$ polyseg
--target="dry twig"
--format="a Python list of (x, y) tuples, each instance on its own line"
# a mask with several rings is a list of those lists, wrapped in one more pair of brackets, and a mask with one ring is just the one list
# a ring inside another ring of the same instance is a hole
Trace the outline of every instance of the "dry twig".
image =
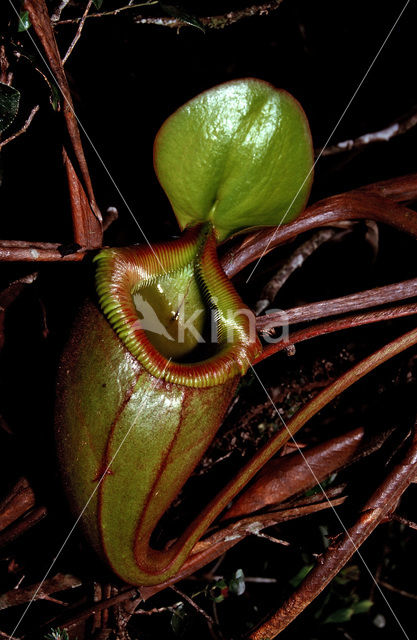
[(408, 592), (398, 588), (385, 581), (381, 580), (378, 580), (378, 583), (382, 586), (391, 591), (405, 597), (413, 600), (417, 600), (417, 595)]
[(207, 612), (203, 609), (191, 598), (186, 594), (179, 590), (176, 586), (172, 585), (171, 588), (174, 592), (187, 602), (201, 615), (205, 618), (207, 622), (213, 626), (215, 626), (215, 622)]
[(31, 585), (23, 588), (13, 589), (0, 596), (0, 610), (21, 605), (32, 600), (31, 598), (49, 600), (60, 604), (64, 604), (55, 598), (51, 598), (51, 594), (80, 586), (82, 584), (80, 580), (71, 575), (59, 573), (44, 582), (41, 590), (37, 591), (38, 584)]
[[(45, 0), (24, 0), (23, 9), (27, 11), (35, 32), (41, 43), (48, 61), (51, 73), (63, 96), (63, 112), (73, 152), (80, 175), (79, 186), (74, 179), (69, 181), (69, 187), (72, 203), (78, 200), (73, 195), (71, 190), (75, 187), (77, 192), (81, 188), (86, 191), (85, 200), (78, 198), (83, 207), (73, 211), (75, 241), (80, 243), (83, 247), (94, 248), (101, 246), (102, 240), (102, 217), (95, 200), (92, 184), (84, 153), (77, 121), (74, 111), (71, 94), (60, 55), (54, 35)], [(70, 153), (68, 153), (68, 162), (72, 162), (69, 158)], [(77, 171), (73, 170), (75, 176)]]
[[(245, 18), (249, 18), (258, 15), (267, 15), (271, 12), (277, 10), (283, 0), (271, 0), (260, 5), (254, 5), (238, 10), (233, 10), (223, 15), (198, 17), (198, 21), (206, 28), (211, 29), (222, 29), (236, 23)], [(156, 17), (138, 15), (133, 18), (136, 23), (160, 26), (178, 29), (188, 25), (180, 18), (166, 16)], [(137, 9), (141, 7), (154, 5), (158, 3), (152, 0), (147, 2), (129, 4), (112, 10), (91, 14), (86, 18), (99, 18), (109, 16), (115, 16), (123, 12)], [(77, 18), (54, 21), (57, 26), (79, 23), (83, 17), (77, 17)]]
[(82, 31), (87, 17), (91, 7), (93, 3), (93, 0), (88, 0), (86, 7), (79, 23), (79, 25), (74, 38), (69, 46), (68, 50), (62, 59), (62, 63), (64, 66), (72, 52), (74, 48), (81, 36)]
[(417, 470), (417, 432), (415, 431), (412, 442), (400, 463), (395, 466), (363, 507), (360, 518), (350, 529), (337, 538), (322, 556), (317, 564), (292, 595), (269, 620), (250, 636), (251, 640), (263, 640), (274, 638), (292, 622), (323, 590), (347, 562), (366, 539), (396, 506), (401, 496), (413, 481)]
[(312, 255), (322, 244), (332, 239), (338, 233), (338, 229), (321, 229), (315, 233), (305, 242), (294, 251), (286, 262), (266, 285), (261, 292), (260, 297), (255, 307), (255, 314), (258, 316), (273, 302), (279, 291), (293, 273), (303, 265), (306, 259)]
[(35, 506), (35, 495), (26, 478), (20, 478), (6, 498), (0, 503), (0, 531), (6, 528), (24, 514)]
[(280, 504), (310, 489), (333, 473), (337, 472), (370, 455), (381, 447), (390, 435), (391, 431), (386, 431), (381, 434), (366, 441), (364, 431), (361, 427), (317, 445), (303, 450), (303, 456), (296, 452), (272, 460), (261, 470), (256, 479), (236, 500), (229, 510), (225, 514), (223, 519), (228, 520), (245, 517), (260, 510), (276, 508)]
[(290, 334), (288, 341), (282, 340), (274, 344), (266, 346), (261, 354), (254, 363), (255, 364), (282, 350), (287, 350), (291, 347), (300, 342), (334, 332), (378, 322), (391, 320), (402, 317), (417, 314), (417, 303), (413, 303), (381, 310), (375, 310), (360, 314), (357, 314), (338, 319), (316, 324), (305, 328)]
[(59, 243), (38, 243), (22, 241), (4, 241), (0, 243), (0, 262), (42, 262), (81, 261), (87, 253), (87, 249), (80, 249), (79, 245), (73, 246), (71, 251), (67, 252), (67, 247)]
[[(87, 16), (87, 19), (94, 18), (100, 18), (110, 16), (114, 16), (118, 15), (123, 12), (137, 9), (146, 6), (150, 6), (158, 4), (159, 0), (149, 0), (139, 3), (130, 3), (126, 5), (108, 11), (92, 13)], [(60, 20), (54, 20), (54, 23), (58, 26), (70, 24), (76, 24), (81, 23), (82, 17), (75, 18)]]
[(26, 513), (26, 515), (10, 526), (0, 534), (0, 548), (7, 545), (19, 537), (43, 519), (47, 513), (46, 508), (40, 507)]
[(4, 148), (8, 144), (26, 132), (30, 126), (36, 114), (39, 110), (39, 105), (35, 105), (32, 109), (27, 119), (21, 128), (16, 132), (0, 143), (0, 150)]
[(254, 261), (260, 259), (276, 247), (295, 238), (302, 233), (321, 227), (331, 226), (336, 222), (352, 220), (367, 219), (388, 224), (417, 238), (417, 213), (397, 203), (408, 200), (417, 199), (417, 174), (401, 178), (369, 185), (360, 189), (324, 199), (308, 207), (300, 217), (286, 225), (280, 227), (268, 228), (251, 234), (245, 237), (241, 242), (230, 249), (221, 261), (223, 269), (229, 277), (232, 277)]
[(417, 112), (413, 111), (410, 115), (402, 118), (388, 126), (380, 130), (364, 134), (355, 139), (349, 139), (327, 147), (315, 151), (316, 155), (323, 157), (334, 155), (348, 151), (361, 149), (368, 145), (380, 142), (386, 142), (397, 136), (404, 134), (417, 125)]
[(52, 15), (51, 16), (51, 21), (52, 23), (56, 23), (60, 20), (61, 14), (65, 7), (69, 4), (70, 0), (61, 0), (59, 4)]
[(414, 530), (417, 530), (417, 523), (416, 523), (405, 518), (395, 513), (391, 515), (391, 519), (396, 521)]
[(286, 310), (267, 314), (257, 318), (256, 325), (261, 332), (267, 332), (276, 327), (299, 323), (342, 314), (411, 298), (417, 296), (417, 278), (368, 290), (334, 299), (312, 303)]

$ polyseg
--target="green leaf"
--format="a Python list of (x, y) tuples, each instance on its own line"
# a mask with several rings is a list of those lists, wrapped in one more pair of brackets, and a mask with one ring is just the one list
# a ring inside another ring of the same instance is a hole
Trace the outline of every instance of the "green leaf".
[(288, 222), (299, 214), (305, 206), (312, 184), (313, 153), (310, 132), (306, 117), (299, 103), (285, 91), (276, 89), (266, 82), (254, 79), (242, 79), (219, 85), (201, 94), (177, 110), (161, 127), (154, 144), (154, 159), (157, 176), (171, 203), (181, 228), (195, 225), (205, 221), (211, 221), (216, 231), (216, 238), (221, 241), (234, 234), (252, 227), (273, 226)]
[(316, 485), (310, 489), (305, 492), (305, 496), (308, 497), (321, 493), (323, 489), (325, 489), (334, 483), (334, 481), (337, 477), (337, 473), (333, 473), (327, 478), (323, 480), (320, 484), (321, 485)]
[(69, 640), (69, 637), (67, 631), (59, 629), (60, 628), (54, 629), (51, 628), (50, 633), (44, 636), (44, 640)]
[(373, 602), (369, 600), (364, 600), (352, 604), (348, 607), (339, 609), (335, 611), (331, 614), (324, 620), (324, 624), (333, 623), (341, 623), (350, 621), (353, 615), (367, 613), (373, 605)]
[(335, 578), (335, 582), (341, 585), (345, 585), (353, 581), (358, 581), (360, 578), (360, 573), (359, 569), (357, 565), (348, 565), (350, 566), (343, 568)]
[(52, 82), (49, 86), (50, 86), (50, 103), (54, 111), (59, 111), (60, 107), (60, 94), (59, 90), (56, 85)]
[(28, 11), (20, 11), (19, 17), (18, 32), (22, 32), (27, 31), (30, 27), (31, 25)]
[(173, 612), (171, 619), (171, 627), (175, 634), (180, 635), (184, 632), (186, 618), (187, 614), (185, 610), (185, 606), (182, 602)]
[(2, 133), (14, 120), (17, 114), (19, 106), (20, 94), (18, 90), (6, 84), (0, 83), (0, 133)]
[(331, 614), (324, 620), (324, 624), (335, 623), (342, 623), (350, 621), (351, 617), (355, 614), (353, 608), (343, 608), (335, 611)]
[(245, 581), (245, 577), (242, 569), (237, 569), (229, 583), (229, 591), (237, 596), (241, 596), (245, 592), (246, 586)]
[(160, 2), (159, 5), (164, 12), (171, 17), (177, 18), (186, 24), (195, 27), (204, 33), (205, 33), (205, 28), (196, 16), (191, 15), (182, 9), (181, 7), (163, 3)]
[(367, 613), (371, 608), (373, 606), (373, 602), (370, 600), (363, 600), (359, 602), (353, 605), (352, 605), (355, 614)]
[(314, 565), (313, 564), (309, 564), (304, 566), (303, 566), (297, 574), (289, 581), (292, 587), (297, 588), (312, 569)]
[(93, 0), (93, 5), (94, 3), (95, 8), (99, 10), (101, 7), (103, 3), (103, 0)]

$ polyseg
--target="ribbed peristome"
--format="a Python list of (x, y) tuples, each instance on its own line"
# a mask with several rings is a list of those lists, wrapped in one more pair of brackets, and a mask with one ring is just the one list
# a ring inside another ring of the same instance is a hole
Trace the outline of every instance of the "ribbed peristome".
[[(256, 334), (253, 314), (244, 304), (219, 265), (213, 231), (209, 225), (189, 230), (179, 239), (151, 246), (141, 246), (118, 249), (104, 249), (94, 258), (97, 263), (96, 282), (101, 309), (121, 340), (147, 371), (156, 377), (173, 383), (191, 387), (206, 387), (222, 384), (227, 380), (246, 372), (251, 362), (260, 352), (261, 346)], [(185, 362), (166, 357), (153, 345), (141, 324), (133, 297), (146, 287), (155, 286), (166, 276), (181, 272), (186, 266), (192, 267), (192, 276), (198, 284), (206, 309), (214, 311), (217, 319), (217, 335), (218, 343), (215, 353), (202, 361)]]

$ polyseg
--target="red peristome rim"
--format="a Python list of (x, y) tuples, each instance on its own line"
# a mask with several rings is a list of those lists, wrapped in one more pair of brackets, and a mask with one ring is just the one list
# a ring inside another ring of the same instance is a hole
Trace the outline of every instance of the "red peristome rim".
[[(97, 262), (96, 285), (101, 309), (125, 346), (147, 371), (156, 377), (173, 383), (191, 387), (206, 387), (224, 383), (228, 379), (245, 374), (252, 360), (261, 352), (261, 346), (254, 329), (253, 315), (244, 304), (221, 268), (217, 256), (215, 239), (212, 228), (200, 227), (187, 231), (181, 239), (158, 244), (152, 247), (144, 246), (116, 249), (104, 249), (93, 259)], [(179, 363), (167, 358), (159, 352), (149, 340), (140, 323), (132, 295), (140, 290), (141, 286), (148, 286), (163, 276), (193, 262), (197, 279), (207, 300), (216, 300), (220, 333), (232, 327), (234, 340), (221, 346), (218, 353), (202, 361), (190, 363)]]

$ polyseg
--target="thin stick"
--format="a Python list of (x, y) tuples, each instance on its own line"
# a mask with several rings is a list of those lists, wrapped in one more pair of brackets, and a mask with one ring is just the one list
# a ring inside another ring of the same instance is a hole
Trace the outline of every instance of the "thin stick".
[[(53, 31), (51, 22), (45, 0), (24, 0), (23, 9), (28, 11), (31, 24), (39, 39), (45, 53), (52, 77), (57, 84), (63, 96), (63, 112), (72, 148), (77, 162), (74, 171), (79, 171), (82, 182), (82, 187), (86, 193), (85, 199), (88, 203), (88, 207), (81, 211), (73, 211), (74, 227), (78, 236), (83, 238), (82, 245), (88, 248), (95, 248), (102, 245), (102, 219), (100, 211), (95, 200), (92, 184), (82, 144), (78, 125), (74, 110), (69, 86)], [(75, 181), (69, 181), (70, 193)], [(79, 184), (75, 188), (79, 190)], [(33, 39), (29, 32), (29, 37)]]
[(85, 10), (79, 24), (76, 34), (67, 51), (65, 55), (62, 59), (62, 64), (64, 65), (71, 54), (74, 48), (81, 36), (82, 31), (88, 14), (94, 0), (88, 0)]
[(4, 530), (26, 512), (33, 508), (35, 505), (35, 495), (26, 478), (21, 477), (16, 483), (8, 495), (0, 504), (0, 531)]
[(155, 608), (149, 610), (139, 609), (135, 609), (134, 614), (135, 615), (139, 615), (150, 616), (156, 614), (168, 612), (174, 612), (182, 603), (180, 602), (170, 606)]
[[(53, 577), (49, 579), (43, 584), (42, 589), (36, 595), (36, 599), (42, 599), (51, 600), (56, 603), (63, 604), (63, 602), (50, 597), (55, 593), (79, 587), (82, 583), (79, 579), (69, 574), (58, 573)], [(0, 596), (0, 610), (6, 609), (10, 607), (19, 606), (29, 601), (33, 596), (37, 588), (36, 584), (17, 589), (15, 588)]]
[(0, 244), (0, 262), (56, 262), (81, 261), (88, 252), (84, 249), (76, 248), (69, 253), (62, 252), (58, 249), (65, 249), (64, 245), (56, 243), (51, 246), (52, 243), (45, 243), (45, 246), (41, 246), (43, 243), (26, 243), (22, 241), (22, 246)]
[(274, 638), (282, 631), (317, 597), (353, 555), (361, 545), (397, 504), (401, 496), (413, 481), (417, 468), (417, 436), (415, 431), (413, 440), (402, 461), (394, 467), (362, 509), (362, 514), (356, 523), (345, 533), (335, 540), (325, 553), (321, 556), (320, 560), (297, 589), (269, 620), (250, 636), (251, 640), (264, 640)]
[[(160, 0), (151, 0), (145, 2), (125, 5), (112, 10), (102, 12), (98, 12), (88, 15), (86, 19), (94, 18), (98, 18), (110, 16), (115, 16), (125, 11), (144, 7), (145, 6), (150, 6), (158, 4)], [(82, 19), (82, 17), (75, 18), (56, 21), (57, 26), (72, 24), (78, 24)]]
[(11, 636), (8, 634), (1, 631), (0, 632), (0, 637), (9, 640), (19, 640), (21, 639), (15, 636)]
[(369, 308), (403, 300), (417, 296), (417, 278), (368, 290), (362, 292), (328, 300), (312, 303), (275, 313), (270, 313), (257, 318), (256, 325), (258, 330), (266, 332), (275, 327), (285, 326), (331, 316)]
[(36, 114), (39, 110), (39, 105), (35, 105), (32, 109), (27, 119), (24, 124), (19, 131), (16, 132), (0, 143), (0, 150), (4, 148), (8, 144), (26, 132), (30, 126)]
[(291, 546), (291, 543), (287, 541), (280, 539), (278, 539), (274, 537), (264, 533), (260, 532), (254, 532), (253, 535), (257, 537), (265, 539), (273, 543), (285, 546)]
[(300, 342), (334, 332), (378, 322), (391, 320), (402, 317), (406, 317), (417, 313), (417, 303), (413, 303), (382, 310), (372, 311), (326, 322), (320, 323), (292, 333), (287, 341), (282, 341), (272, 345), (268, 345), (254, 363), (255, 364), (269, 357), (274, 354)]
[(62, 12), (69, 3), (70, 0), (61, 0), (61, 1), (54, 12), (51, 16), (51, 23), (56, 23), (60, 20), (61, 14)]
[(172, 585), (171, 588), (175, 593), (185, 600), (198, 612), (208, 621), (210, 625), (216, 626), (216, 624), (212, 617), (203, 609), (197, 605), (195, 601), (186, 594), (179, 590), (176, 586)]
[(382, 580), (378, 580), (379, 584), (384, 587), (393, 592), (410, 599), (417, 600), (417, 595), (408, 592), (401, 589), (395, 587), (389, 583)]
[[(215, 29), (222, 29), (235, 23), (245, 18), (252, 17), (256, 15), (265, 15), (277, 9), (283, 0), (272, 0), (261, 5), (253, 5), (244, 9), (229, 12), (223, 15), (198, 17), (199, 22), (206, 28)], [(180, 28), (188, 24), (179, 18), (169, 17), (157, 17), (135, 16), (134, 21), (139, 24), (144, 24), (162, 26), (172, 28)], [(145, 6), (151, 6), (159, 3), (155, 1), (150, 1), (137, 4), (131, 4), (109, 11), (89, 14), (88, 18), (99, 18), (109, 16), (114, 16), (122, 12)], [(55, 23), (59, 26), (69, 24), (79, 23), (82, 18), (78, 18), (61, 20)]]
[(416, 523), (398, 515), (399, 514), (394, 513), (393, 515), (392, 513), (391, 519), (396, 521), (412, 529), (417, 530), (417, 523)]
[(379, 142), (386, 142), (397, 136), (404, 134), (417, 125), (417, 112), (415, 111), (407, 117), (400, 118), (395, 122), (380, 130), (364, 134), (355, 139), (349, 139), (327, 147), (322, 150), (318, 148), (315, 152), (318, 156), (320, 153), (322, 157), (334, 155), (348, 151), (361, 149), (366, 146)]
[(47, 514), (46, 508), (40, 507), (29, 512), (15, 523), (9, 526), (5, 531), (0, 534), (0, 548), (8, 544), (20, 536), (43, 519)]
[(263, 289), (257, 302), (255, 308), (255, 314), (258, 316), (272, 303), (280, 290), (294, 272), (302, 266), (307, 258), (311, 256), (322, 244), (330, 240), (338, 233), (337, 229), (321, 229), (311, 236), (307, 241), (303, 243), (294, 251), (286, 262), (266, 285)]

